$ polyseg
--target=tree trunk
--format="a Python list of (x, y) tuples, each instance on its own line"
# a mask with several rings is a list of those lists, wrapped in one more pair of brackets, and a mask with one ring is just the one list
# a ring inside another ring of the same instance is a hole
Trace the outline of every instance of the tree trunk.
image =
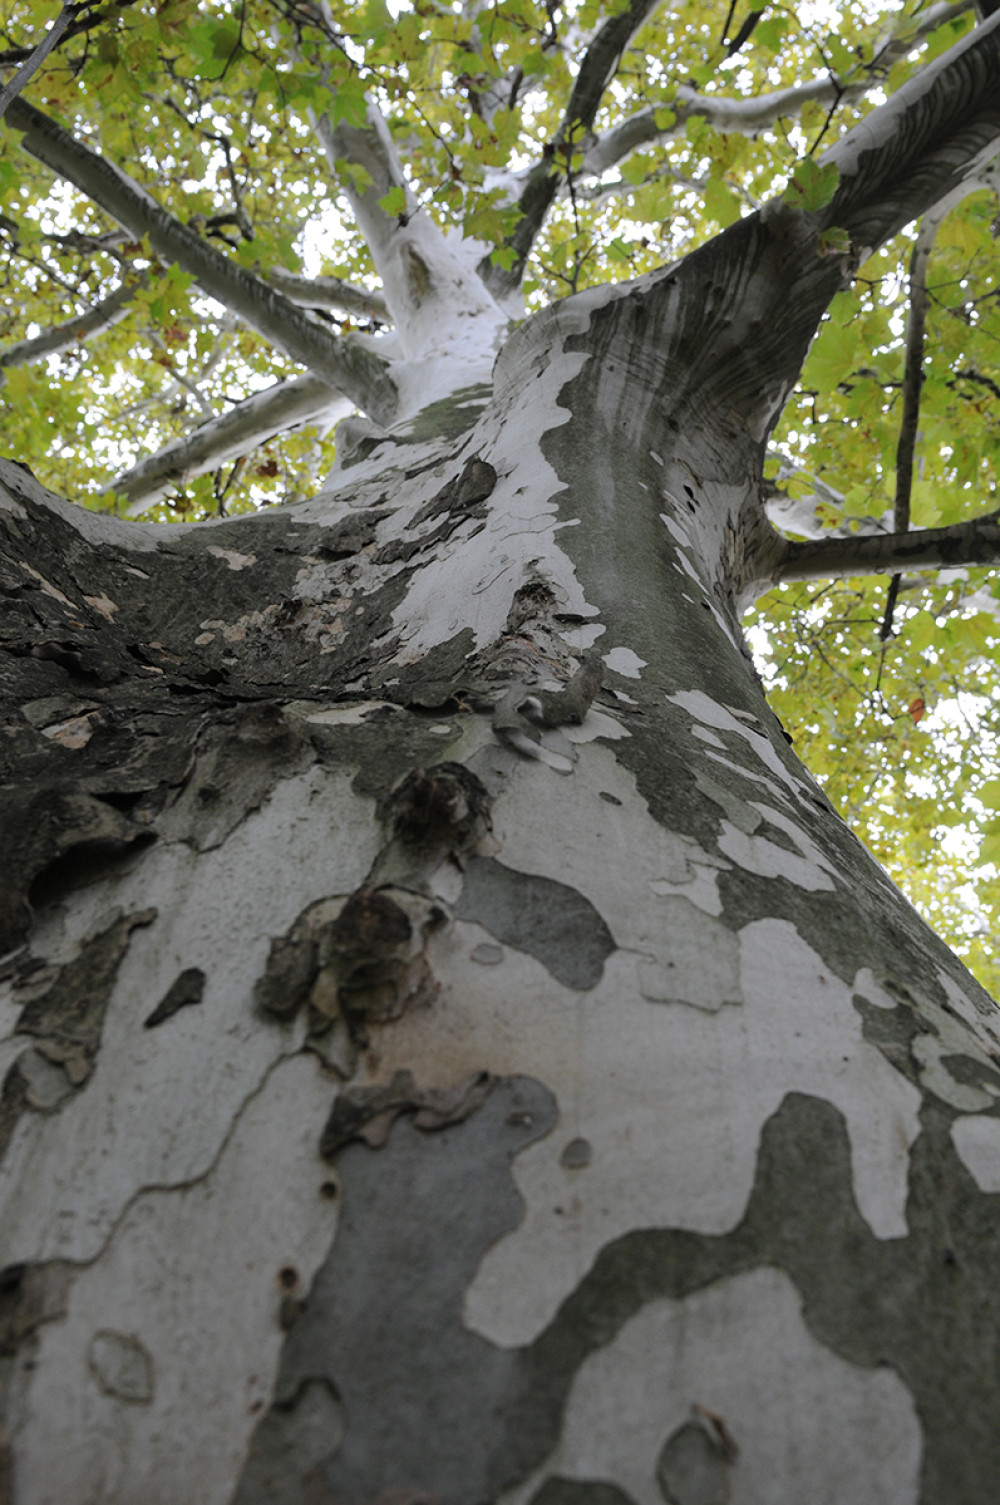
[(3, 1396), (10, 1501), (155, 1505), (397, 1501), (791, 1505), (850, 1502), (988, 1505), (1000, 1467), (996, 1361), (999, 1032), (997, 1010), (917, 917), (828, 806), (767, 707), (737, 627), (737, 601), (767, 561), (755, 456), (734, 378), (720, 410), (706, 345), (678, 386), (677, 340), (699, 284), (660, 279), (569, 301), (526, 324), (503, 349), (492, 388), (468, 391), (386, 438), (364, 437), (321, 496), (286, 511), (199, 527), (132, 527), (61, 504), (15, 465), (4, 468), (6, 694), (23, 705), (5, 735), (23, 792), (8, 800), (4, 919), (10, 957), (0, 1100)]
[(397, 290), (434, 359), (425, 372), (407, 346), (396, 426), (341, 425), (337, 471), (321, 496), (277, 512), (201, 526), (138, 527), (72, 508), (12, 463), (0, 470), (3, 740), (0, 953), (6, 952), (0, 1058), (0, 1497), (3, 1505), (710, 1505), (994, 1505), (999, 1467), (1000, 1015), (831, 811), (768, 708), (738, 630), (739, 609), (776, 575), (784, 550), (764, 519), (763, 449), (824, 308), (859, 253), (962, 184), (1000, 131), (992, 22), (837, 146), (838, 198), (819, 214), (772, 204), (666, 273), (572, 298), (527, 321), (482, 368), (498, 310), (467, 287), (454, 312), (488, 331), (464, 343), (448, 389), (426, 240), (399, 242)]

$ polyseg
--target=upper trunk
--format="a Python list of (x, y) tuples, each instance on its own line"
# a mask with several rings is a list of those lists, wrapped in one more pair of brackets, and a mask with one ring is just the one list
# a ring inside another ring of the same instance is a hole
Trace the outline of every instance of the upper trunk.
[(18, 1505), (58, 1499), (159, 1502), (447, 1501), (721, 1501), (797, 1505), (801, 1500), (988, 1505), (1000, 1460), (995, 1359), (997, 1011), (901, 899), (827, 805), (768, 710), (740, 639), (729, 578), (756, 526), (759, 431), (698, 392), (710, 355), (683, 385), (672, 344), (695, 294), (655, 279), (645, 287), (570, 301), (527, 325), (503, 351), (493, 383), (343, 457), (332, 490), (284, 512), (199, 528), (133, 529), (54, 503), (16, 466), (6, 469), (8, 691), (24, 704), (8, 734), (23, 792), (8, 804), (7, 929), (21, 935), (35, 906), (31, 948), (14, 955), (0, 1116), (3, 1262), (7, 1265), (6, 1412)]
[[(821, 238), (829, 224), (880, 237), (945, 191), (1000, 123), (989, 50), (963, 44), (968, 69), (930, 69), (873, 161), (862, 134), (842, 147), (839, 198), (818, 216), (786, 208), (742, 222), (671, 273), (569, 300), (526, 323), (503, 348), (492, 378), (441, 397), (392, 431), (342, 425), (330, 489), (282, 512), (200, 527), (133, 528), (59, 503), (15, 465), (3, 467), (4, 827), (11, 851), (0, 889), (8, 997), (0, 1046), (0, 1455), (18, 1505), (68, 1499), (114, 1505), (363, 1505), (382, 1500), (519, 1505), (802, 1505), (993, 1505), (1000, 1462), (997, 1241), (1000, 1027), (996, 1009), (902, 899), (827, 805), (768, 708), (739, 634), (738, 609), (769, 575), (774, 544), (761, 510), (762, 448), (824, 305), (849, 267)], [(967, 87), (957, 117), (942, 77)], [(945, 144), (920, 134), (932, 112)]]

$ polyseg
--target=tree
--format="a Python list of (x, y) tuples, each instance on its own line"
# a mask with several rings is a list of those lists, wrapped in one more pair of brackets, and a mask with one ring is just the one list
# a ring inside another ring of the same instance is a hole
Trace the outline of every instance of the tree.
[[(8, 994), (0, 1098), (4, 1490), (13, 1500), (366, 1502), (882, 1501), (987, 1505), (997, 1472), (997, 1100), (1000, 1030), (996, 1007), (906, 903), (831, 809), (768, 706), (740, 633), (740, 613), (775, 581), (868, 569), (887, 574), (997, 558), (1000, 530), (991, 517), (910, 532), (902, 503), (893, 534), (789, 540), (767, 521), (766, 449), (825, 312), (862, 263), (918, 216), (935, 217), (981, 182), (1000, 140), (999, 23), (988, 19), (933, 59), (940, 10), (889, 39), (908, 77), (863, 117), (773, 196), (679, 261), (551, 302), (511, 328), (511, 297), (551, 217), (575, 228), (559, 265), (578, 282), (586, 237), (574, 220), (588, 177), (710, 105), (693, 84), (609, 130), (598, 117), (653, 10), (636, 0), (615, 14), (569, 17), (580, 66), (509, 213), (472, 194), (473, 213), (498, 215), (493, 253), (444, 233), (404, 176), (378, 70), (366, 74), (328, 11), (290, 12), (273, 25), (297, 28), (294, 88), (320, 34), (328, 61), (305, 101), (370, 251), (395, 343), (340, 335), (174, 215), (21, 92), (6, 107), (23, 152), (89, 194), (122, 230), (92, 226), (88, 253), (130, 244), (145, 264), (119, 295), (180, 297), (186, 277), (307, 369), (290, 389), (297, 419), (345, 399), (361, 412), (338, 426), (336, 471), (312, 500), (197, 525), (138, 524), (70, 505), (12, 461), (2, 467), (6, 869), (1, 894)], [(465, 79), (468, 142), (502, 136), (537, 53), (567, 68), (555, 10), (525, 26), (524, 49)], [(87, 10), (70, 20), (55, 53), (83, 37), (107, 66), (152, 70), (155, 59)], [(419, 55), (422, 17), (370, 11), (363, 22), (376, 62), (389, 30)], [(240, 36), (193, 27), (191, 47), (231, 65)], [(733, 55), (766, 24), (753, 12), (722, 45)], [(478, 69), (490, 12), (463, 36)], [(338, 119), (314, 108), (332, 78)]]

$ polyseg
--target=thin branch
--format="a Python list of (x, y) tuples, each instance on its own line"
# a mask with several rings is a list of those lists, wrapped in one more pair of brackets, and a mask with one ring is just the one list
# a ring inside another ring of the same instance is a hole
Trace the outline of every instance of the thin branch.
[[(807, 103), (830, 106), (846, 93), (830, 76), (822, 76), (802, 84), (770, 92), (756, 97), (735, 99), (721, 96), (706, 96), (687, 85), (680, 85), (668, 107), (675, 119), (666, 124), (657, 124), (657, 116), (664, 120), (664, 109), (647, 108), (627, 118), (587, 145), (583, 159), (583, 169), (587, 174), (601, 175), (640, 147), (682, 135), (689, 120), (700, 117), (726, 134), (754, 135), (774, 124), (780, 118), (798, 115)], [(860, 96), (866, 86), (860, 85), (846, 92), (848, 97)]]
[(351, 410), (346, 400), (340, 403), (324, 382), (315, 376), (305, 376), (292, 381), (281, 382), (234, 405), (226, 413), (214, 418), (112, 479), (106, 490), (128, 500), (128, 516), (138, 515), (184, 482), (240, 458), (276, 434), (294, 429), (323, 418), (329, 423)]
[(148, 274), (142, 274), (125, 281), (107, 297), (82, 314), (46, 330), (34, 337), (16, 342), (0, 352), (0, 369), (36, 363), (47, 356), (59, 354), (69, 349), (76, 349), (89, 338), (116, 324), (130, 312), (129, 306), (139, 290), (148, 280)]
[(19, 145), (61, 177), (69, 180), (137, 238), (146, 237), (156, 254), (190, 274), (204, 291), (232, 310), (294, 360), (303, 365), (382, 424), (391, 420), (397, 407), (397, 393), (385, 360), (374, 350), (335, 335), (311, 319), (282, 294), (201, 239), (195, 232), (162, 209), (148, 192), (117, 167), (84, 146), (59, 125), (22, 99), (15, 99), (8, 113), (8, 122), (24, 135)]
[[(922, 223), (911, 253), (909, 272), (909, 301), (905, 337), (905, 365), (902, 392), (902, 411), (896, 454), (896, 479), (892, 527), (897, 534), (904, 533), (909, 529), (914, 458), (918, 436), (928, 304), (927, 269), (929, 258), (942, 216), (932, 213)], [(884, 642), (892, 635), (894, 610), (899, 590), (899, 575), (894, 575), (890, 583), (885, 611), (879, 635)]]
[(617, 73), (622, 58), (630, 43), (658, 5), (659, 0), (629, 0), (627, 8), (604, 23), (584, 55), (574, 83), (563, 119), (553, 139), (545, 147), (541, 161), (531, 170), (518, 201), (521, 217), (507, 244), (515, 253), (515, 261), (509, 269), (503, 269), (486, 257), (480, 264), (479, 271), (488, 289), (496, 296), (503, 296), (519, 286), (530, 250), (556, 197), (570, 163), (574, 143), (590, 132), (605, 92)]
[(360, 314), (384, 324), (390, 323), (390, 316), (383, 294), (332, 276), (302, 277), (281, 268), (272, 268), (264, 274), (268, 282), (299, 306), (330, 309), (340, 312)]
[(43, 39), (34, 49), (15, 74), (0, 90), (0, 119), (4, 116), (9, 105), (35, 74), (58, 43), (82, 8), (75, 4), (65, 4)]
[[(83, 3), (70, 7), (74, 12), (75, 17), (62, 34), (67, 41), (96, 28), (106, 21), (117, 19), (121, 12), (137, 2), (135, 0), (115, 0), (104, 10), (93, 11), (88, 3)], [(21, 63), (30, 59), (36, 49), (28, 46), (8, 48), (0, 54), (0, 67)]]

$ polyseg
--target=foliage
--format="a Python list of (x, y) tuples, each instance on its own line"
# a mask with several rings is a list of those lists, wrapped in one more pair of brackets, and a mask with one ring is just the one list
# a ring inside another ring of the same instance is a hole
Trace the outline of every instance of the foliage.
[[(375, 267), (346, 207), (345, 184), (362, 169), (325, 162), (314, 121), (361, 123), (366, 90), (382, 105), (423, 211), (483, 242), (499, 266), (512, 266), (517, 194), (538, 164), (560, 171), (560, 191), (531, 250), (523, 286), (528, 308), (599, 281), (625, 279), (679, 257), (773, 195), (810, 208), (828, 202), (837, 184), (820, 155), (846, 128), (975, 23), (971, 6), (881, 5), (874, 0), (757, 8), (756, 0), (682, 0), (657, 8), (626, 49), (588, 132), (565, 116), (580, 58), (622, 0), (453, 0), (339, 0), (333, 12), (323, 0), (97, 0), (83, 7), (25, 95), (146, 187), (164, 208), (251, 270), (333, 276), (373, 289)], [(881, 859), (995, 988), (1000, 976), (988, 938), (1000, 901), (999, 705), (991, 680), (1000, 592), (988, 576), (906, 582), (890, 641), (879, 644), (884, 582), (784, 588), (758, 609), (756, 637), (777, 705), (808, 761)], [(119, 231), (103, 212), (21, 152), (7, 129), (0, 166), (0, 231), (6, 247), (2, 348), (85, 312), (125, 283), (134, 288), (126, 317), (59, 354), (5, 368), (5, 448), (32, 459), (45, 483), (98, 508), (114, 505), (107, 486), (118, 471), (294, 370), (288, 359)], [(835, 298), (777, 434), (770, 472), (801, 525), (852, 528), (885, 519), (893, 500), (912, 228), (860, 267), (855, 285)], [(1000, 390), (995, 201), (983, 193), (962, 202), (939, 229), (928, 276), (931, 298), (913, 524), (948, 524), (996, 507)], [(311, 490), (333, 461), (331, 437), (303, 428), (277, 435), (262, 449), (181, 486), (149, 516), (196, 518), (275, 503)], [(18, 64), (56, 16), (52, 0), (0, 0), (0, 62)], [(719, 107), (752, 103), (813, 80), (817, 86), (752, 128)], [(380, 338), (379, 318), (316, 308), (314, 317), (364, 340)], [(592, 154), (626, 120), (643, 123), (628, 149), (595, 171)], [(983, 874), (977, 909), (960, 880), (970, 848)], [(981, 807), (979, 830), (947, 845)]]

